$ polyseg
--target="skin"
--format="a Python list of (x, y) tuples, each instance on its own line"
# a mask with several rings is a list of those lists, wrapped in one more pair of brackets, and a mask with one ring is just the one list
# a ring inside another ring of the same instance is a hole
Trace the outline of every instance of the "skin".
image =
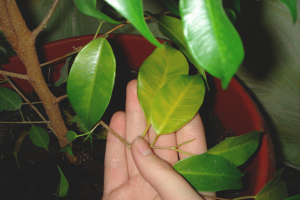
[[(178, 153), (174, 150), (156, 149), (150, 149), (149, 144), (155, 138), (156, 134), (152, 128), (149, 129), (149, 133), (143, 138), (139, 137), (144, 131), (147, 124), (142, 110), (137, 97), (137, 82), (134, 80), (127, 85), (126, 106), (126, 112), (116, 112), (112, 117), (110, 127), (129, 142), (133, 142), (131, 151), (121, 142), (110, 133), (108, 133), (107, 140), (105, 160), (104, 193), (103, 200), (158, 200), (180, 200), (203, 199), (172, 167), (178, 160), (178, 156), (181, 160), (189, 155)], [(190, 122), (175, 133), (161, 136), (154, 146), (170, 147), (196, 138), (196, 140), (186, 145), (180, 147), (181, 150), (195, 154), (199, 154), (204, 153), (207, 149), (203, 124), (198, 113)]]

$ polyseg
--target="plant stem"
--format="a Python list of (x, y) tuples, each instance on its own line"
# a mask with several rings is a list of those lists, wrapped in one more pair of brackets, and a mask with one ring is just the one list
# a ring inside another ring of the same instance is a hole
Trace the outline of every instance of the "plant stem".
[(145, 137), (149, 129), (151, 124), (147, 124), (147, 126), (143, 134), (142, 135), (143, 139)]
[(12, 72), (4, 71), (5, 70), (0, 70), (0, 74), (8, 76), (17, 78), (21, 79), (28, 80), (28, 76), (26, 75)]
[(30, 123), (35, 124), (48, 124), (51, 122), (47, 121), (22, 121), (20, 122), (0, 122), (0, 124), (32, 124)]
[(156, 135), (155, 139), (154, 140), (150, 145), (151, 148), (155, 148), (154, 145), (156, 142), (159, 136), (160, 135)]
[(67, 53), (67, 54), (63, 56), (52, 60), (44, 63), (39, 66), (42, 67), (55, 62), (70, 56), (75, 54), (79, 52), (82, 48), (83, 47), (81, 47), (77, 49), (73, 52)]
[(69, 97), (67, 96), (69, 95), (65, 95), (61, 96), (57, 98), (56, 99), (57, 104), (58, 103), (64, 99)]
[(106, 129), (116, 137), (130, 149), (131, 149), (131, 144), (129, 143), (120, 136), (107, 125), (102, 121), (98, 122)]
[(158, 135), (157, 135), (154, 141), (150, 146), (151, 148), (156, 149), (167, 149), (174, 150), (181, 153), (192, 156), (196, 155), (195, 154), (189, 153), (178, 149), (178, 147), (182, 146), (191, 142), (195, 140), (195, 139), (190, 140), (182, 143), (178, 145), (171, 147), (160, 147), (154, 146), (155, 143), (158, 137)]

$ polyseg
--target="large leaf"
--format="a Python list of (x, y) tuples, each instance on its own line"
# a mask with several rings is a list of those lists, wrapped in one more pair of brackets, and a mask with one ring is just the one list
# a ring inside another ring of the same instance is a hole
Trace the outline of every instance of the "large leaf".
[(171, 47), (170, 43), (164, 43), (162, 48), (158, 48), (146, 59), (142, 65), (139, 70), (137, 89), (139, 101), (143, 110), (144, 111), (147, 123), (150, 124), (150, 116), (153, 102), (155, 97), (160, 89), (167, 83), (172, 80), (179, 75), (187, 75), (189, 70), (188, 62), (181, 52)]
[(10, 89), (4, 87), (0, 87), (0, 109), (6, 110), (9, 111), (19, 110), (21, 108), (22, 104), (22, 99), (19, 94)]
[(20, 169), (20, 166), (18, 160), (18, 154), (21, 147), (22, 143), (24, 139), (29, 133), (25, 131), (22, 131), (19, 136), (19, 137), (16, 142), (14, 146), (14, 148), (12, 152), (11, 153), (15, 158), (18, 166)]
[(166, 134), (171, 133), (177, 130), (183, 126), (191, 120), (198, 111), (203, 102), (204, 97), (205, 93), (205, 88), (203, 80), (199, 75), (190, 76), (186, 75), (178, 76), (174, 79), (161, 88), (154, 100), (151, 115), (151, 123), (154, 129), (158, 135)]
[(31, 129), (29, 131), (29, 136), (31, 140), (36, 146), (45, 148), (48, 152), (49, 138), (49, 136), (46, 130), (43, 128), (39, 126), (32, 125)]
[(286, 6), (289, 10), (292, 17), (294, 23), (296, 22), (297, 18), (297, 0), (278, 0), (281, 2), (286, 5)]
[(131, 22), (134, 27), (149, 41), (153, 44), (158, 47), (161, 47), (161, 45), (155, 38), (149, 29), (144, 19), (143, 12), (143, 8), (142, 1), (140, 0), (104, 0), (108, 3), (122, 15)]
[(99, 11), (96, 6), (97, 4), (97, 0), (73, 0), (77, 8), (83, 13), (89, 16), (94, 17), (98, 19), (104, 20), (110, 23), (117, 24), (121, 23), (121, 22), (114, 20), (105, 14)]
[(226, 15), (222, 5), (222, 0), (182, 0), (180, 3), (180, 12), (182, 17), (184, 34), (190, 51), (197, 63), (212, 75), (221, 79), (223, 88), (227, 88), (228, 85), (231, 79), (239, 67), (244, 57), (244, 52), (241, 40), (236, 30)]
[(247, 134), (240, 136), (235, 137), (231, 137), (225, 140), (207, 151), (206, 154), (212, 154), (219, 155), (229, 160), (235, 164), (236, 166), (240, 166), (241, 165), (254, 153), (257, 148), (259, 143), (259, 139), (262, 132), (258, 131), (254, 131)]
[(255, 200), (280, 200), (284, 199), (288, 197), (288, 194), (285, 182), (281, 179), (281, 176), (284, 170), (285, 169), (280, 169), (282, 170), (279, 170), (273, 179), (265, 185), (263, 189), (255, 196)]
[(243, 187), (241, 179), (242, 175), (241, 173), (235, 165), (226, 159), (222, 157), (217, 155), (207, 154), (201, 154), (199, 155), (193, 156), (182, 160), (178, 162), (173, 166), (175, 170), (179, 172), (197, 191), (219, 191), (229, 189), (239, 189)]
[(168, 38), (175, 43), (188, 59), (199, 71), (204, 78), (205, 76), (206, 78), (204, 69), (197, 63), (189, 51), (183, 32), (182, 21), (176, 18), (168, 16), (159, 16), (154, 18), (158, 24), (159, 31)]
[(60, 174), (60, 180), (59, 184), (57, 188), (56, 195), (60, 197), (62, 197), (66, 196), (69, 188), (69, 184), (67, 180), (59, 166), (57, 166)]
[(69, 75), (67, 86), (67, 93), (72, 106), (87, 129), (91, 130), (92, 127), (99, 121), (107, 107), (110, 100), (114, 84), (116, 68), (116, 64), (114, 55), (110, 45), (107, 40), (102, 37), (91, 42), (81, 50), (75, 59)]

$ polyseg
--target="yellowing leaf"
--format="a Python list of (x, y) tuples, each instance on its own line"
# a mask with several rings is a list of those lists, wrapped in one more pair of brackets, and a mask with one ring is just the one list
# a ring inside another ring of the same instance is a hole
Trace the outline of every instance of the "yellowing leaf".
[(11, 153), (16, 159), (18, 167), (20, 168), (18, 160), (18, 154), (21, 147), (22, 143), (24, 139), (29, 133), (25, 131), (24, 131), (20, 133), (19, 137), (14, 146), (14, 148), (12, 152)]

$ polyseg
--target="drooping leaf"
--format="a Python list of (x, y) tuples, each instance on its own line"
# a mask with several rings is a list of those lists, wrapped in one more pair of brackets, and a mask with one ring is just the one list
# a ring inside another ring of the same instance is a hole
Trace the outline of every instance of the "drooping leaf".
[(24, 139), (29, 133), (25, 131), (22, 131), (19, 136), (19, 137), (16, 142), (14, 146), (14, 148), (12, 152), (11, 153), (15, 158), (18, 166), (20, 169), (20, 166), (18, 160), (18, 154), (21, 147), (22, 143)]
[(296, 195), (285, 199), (286, 200), (299, 200), (300, 198), (300, 194)]
[(36, 146), (45, 148), (48, 152), (49, 138), (49, 136), (46, 130), (43, 128), (39, 126), (32, 125), (31, 129), (29, 131), (29, 136), (31, 140)]
[(288, 197), (288, 194), (285, 182), (281, 179), (281, 176), (284, 170), (285, 169), (280, 169), (276, 174), (274, 178), (264, 186), (264, 187), (255, 197), (256, 200), (280, 200), (284, 199)]
[(198, 111), (203, 102), (204, 97), (205, 93), (205, 88), (203, 80), (199, 75), (190, 76), (186, 75), (180, 75), (175, 78), (160, 89), (154, 100), (151, 115), (151, 123), (154, 129), (158, 135), (167, 134), (176, 131), (190, 121)]
[(70, 143), (76, 139), (77, 138), (77, 134), (76, 133), (72, 131), (68, 131), (66, 135), (67, 141), (68, 139), (68, 143)]
[(174, 14), (179, 16), (180, 15), (179, 11), (178, 4), (175, 0), (162, 0), (162, 3), (166, 6), (169, 11), (173, 11), (171, 12), (174, 13)]
[(225, 11), (228, 17), (233, 25), (236, 25), (236, 14), (234, 10), (228, 8), (224, 8)]
[(182, 0), (180, 3), (180, 11), (183, 23), (184, 34), (190, 51), (197, 63), (212, 75), (222, 80), (222, 87), (226, 89), (231, 79), (239, 67), (244, 57), (244, 52), (241, 40), (237, 32), (226, 15), (222, 5), (222, 0)]
[(74, 116), (70, 121), (70, 122), (74, 122), (78, 124), (77, 125), (81, 132), (82, 131), (84, 133), (88, 132), (89, 131), (85, 126), (81, 120), (78, 115)]
[(68, 78), (68, 75), (69, 63), (72, 57), (68, 57), (66, 60), (66, 62), (62, 67), (60, 71), (60, 78), (53, 84), (57, 87), (58, 87), (62, 84), (66, 82), (67, 82)]
[(257, 148), (259, 143), (259, 139), (262, 132), (258, 131), (254, 131), (247, 134), (241, 136), (231, 137), (223, 141), (219, 144), (210, 149), (206, 152), (204, 153), (209, 154), (213, 154), (221, 156), (227, 159), (232, 162), (237, 166), (239, 166), (246, 162), (250, 156), (254, 153)]
[(297, 18), (297, 0), (278, 0), (281, 2), (288, 8), (292, 17), (294, 23), (296, 22)]
[(21, 108), (22, 104), (22, 99), (19, 94), (10, 89), (4, 87), (0, 87), (0, 108), (4, 110), (11, 111), (19, 110)]
[(177, 46), (184, 54), (191, 63), (198, 69), (202, 76), (206, 79), (205, 71), (204, 70), (195, 60), (191, 54), (188, 48), (183, 32), (182, 21), (176, 18), (168, 16), (159, 16), (154, 18), (154, 19), (158, 24), (159, 31), (177, 45)]
[(77, 56), (70, 71), (69, 78), (67, 84), (67, 91), (70, 102), (75, 111), (83, 123), (85, 127), (89, 130), (99, 121), (107, 107), (111, 97), (115, 79), (116, 67), (116, 63), (114, 55), (110, 45), (107, 40), (103, 38), (94, 40), (84, 47)]
[(155, 38), (149, 29), (144, 19), (143, 12), (143, 8), (142, 1), (140, 0), (104, 0), (122, 15), (131, 22), (131, 23), (146, 39), (154, 45), (158, 47), (161, 47), (161, 45)]
[(97, 4), (97, 0), (73, 0), (74, 3), (79, 10), (83, 13), (89, 16), (94, 17), (98, 19), (107, 21), (108, 22), (114, 24), (118, 24), (123, 22), (121, 22), (117, 21), (111, 18), (105, 14), (99, 11), (96, 6)]
[(71, 148), (70, 144), (67, 145), (59, 150), (61, 151), (59, 152), (64, 152), (70, 154), (71, 156), (75, 156), (74, 155), (72, 151), (72, 146)]
[(175, 170), (181, 174), (197, 191), (219, 191), (229, 189), (240, 189), (243, 185), (241, 180), (242, 174), (235, 165), (226, 159), (222, 157), (217, 155), (207, 154), (202, 154), (194, 156), (179, 161), (173, 166)]
[(179, 75), (187, 75), (189, 70), (188, 62), (181, 52), (171, 47), (170, 43), (164, 43), (162, 48), (157, 48), (144, 62), (140, 68), (138, 77), (137, 82), (137, 88), (138, 98), (145, 115), (147, 123), (150, 124), (150, 116), (153, 102), (155, 97), (160, 89), (167, 83), (172, 80)]
[(57, 188), (56, 195), (59, 197), (65, 197), (67, 195), (69, 187), (69, 184), (67, 180), (59, 166), (57, 166), (60, 174), (60, 180), (59, 184)]

